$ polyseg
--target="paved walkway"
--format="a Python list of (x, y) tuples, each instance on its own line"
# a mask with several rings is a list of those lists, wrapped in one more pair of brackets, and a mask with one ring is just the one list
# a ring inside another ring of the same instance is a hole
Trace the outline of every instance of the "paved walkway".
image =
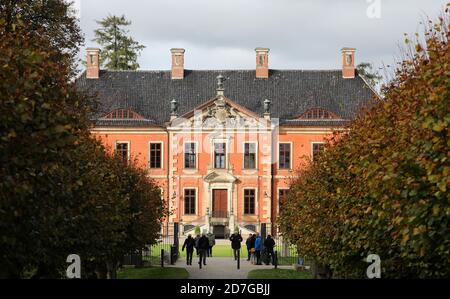
[[(179, 267), (187, 269), (190, 279), (247, 279), (248, 274), (251, 270), (260, 269), (272, 269), (275, 267), (271, 265), (268, 266), (264, 265), (256, 266), (258, 265), (253, 265), (245, 259), (241, 259), (240, 270), (237, 270), (237, 263), (233, 258), (227, 257), (207, 258), (207, 265), (199, 269), (198, 258), (194, 257), (192, 264), (192, 266), (186, 266), (186, 258), (181, 258), (173, 267)], [(292, 269), (292, 266), (279, 266), (280, 269)]]

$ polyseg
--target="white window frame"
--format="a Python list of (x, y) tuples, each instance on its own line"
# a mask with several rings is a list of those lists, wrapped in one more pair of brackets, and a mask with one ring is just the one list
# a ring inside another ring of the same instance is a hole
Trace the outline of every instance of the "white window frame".
[[(183, 142), (183, 169), (188, 171), (191, 170), (198, 170), (199, 168), (199, 152), (198, 150), (199, 146), (199, 142), (197, 141), (187, 141)], [(195, 144), (195, 148), (196, 162), (195, 168), (186, 168), (185, 152), (186, 148), (186, 144), (193, 144), (191, 143)]]
[[(254, 141), (244, 141), (242, 145), (243, 152), (242, 157), (242, 169), (245, 170), (255, 170), (259, 169), (259, 162), (258, 158), (259, 146), (258, 142)], [(255, 144), (255, 168), (245, 168), (245, 145), (248, 144)]]
[[(245, 216), (251, 217), (253, 216), (257, 216), (259, 215), (258, 211), (259, 207), (258, 201), (259, 203), (258, 197), (259, 199), (259, 192), (258, 188), (254, 187), (244, 187), (242, 190), (242, 215)], [(246, 214), (245, 211), (245, 191), (247, 190), (254, 190), (255, 192), (255, 213), (253, 214)]]
[[(228, 156), (229, 154), (230, 143), (228, 139), (213, 139), (212, 142), (212, 151), (211, 155), (212, 165), (212, 169), (219, 170), (225, 170), (229, 169), (229, 164), (228, 166), (229, 158)], [(220, 143), (224, 143), (225, 145), (225, 168), (216, 168), (215, 161), (215, 144), (219, 144)]]
[[(199, 200), (198, 187), (183, 187), (183, 196), (182, 211), (182, 215), (187, 217), (191, 216), (191, 217), (200, 215), (199, 214), (198, 208), (199, 204)], [(193, 214), (186, 214), (185, 207), (185, 190), (195, 190), (195, 213)]]
[(283, 190), (288, 190), (289, 192), (290, 188), (286, 187), (278, 187), (277, 190), (277, 198), (278, 202), (277, 209), (277, 216), (281, 215), (280, 214), (280, 191)]
[[(285, 170), (292, 170), (293, 168), (294, 161), (293, 160), (293, 154), (294, 150), (293, 143), (292, 141), (289, 141), (285, 142), (278, 142), (277, 153), (278, 160), (277, 163), (277, 168), (282, 171)], [(280, 145), (282, 144), (290, 144), (290, 167), (288, 168), (280, 168)]]
[(313, 141), (315, 142), (311, 142), (311, 161), (314, 161), (314, 145), (317, 144), (321, 144), (325, 145), (327, 143), (323, 141)]
[(127, 156), (128, 162), (130, 162), (131, 156), (131, 142), (129, 141), (115, 141), (114, 154), (118, 153), (117, 152), (117, 145), (120, 144), (127, 144), (128, 146), (128, 151)]
[[(148, 168), (151, 170), (163, 170), (164, 168), (164, 142), (162, 141), (149, 141), (148, 144)], [(159, 168), (152, 168), (151, 165), (151, 145), (154, 144), (161, 144), (161, 167)]]

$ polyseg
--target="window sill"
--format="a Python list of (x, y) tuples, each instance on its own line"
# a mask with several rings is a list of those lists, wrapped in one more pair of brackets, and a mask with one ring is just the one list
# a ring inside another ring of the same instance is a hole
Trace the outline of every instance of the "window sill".
[(184, 170), (183, 168), (183, 173), (190, 174), (194, 174), (198, 173), (199, 170), (198, 169), (194, 169), (188, 168), (190, 169), (185, 168)]
[(242, 174), (247, 175), (254, 175), (259, 173), (259, 170), (257, 169), (251, 169), (253, 170), (247, 169), (242, 169)]

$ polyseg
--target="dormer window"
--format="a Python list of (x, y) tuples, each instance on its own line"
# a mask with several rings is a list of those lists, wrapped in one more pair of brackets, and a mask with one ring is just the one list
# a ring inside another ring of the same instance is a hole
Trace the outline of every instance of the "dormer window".
[(308, 111), (301, 116), (300, 119), (310, 120), (314, 120), (333, 119), (341, 119), (340, 117), (335, 114), (328, 111), (324, 109), (319, 108), (315, 108)]
[(133, 111), (129, 109), (118, 109), (114, 111), (105, 116), (106, 119), (143, 119), (143, 117)]

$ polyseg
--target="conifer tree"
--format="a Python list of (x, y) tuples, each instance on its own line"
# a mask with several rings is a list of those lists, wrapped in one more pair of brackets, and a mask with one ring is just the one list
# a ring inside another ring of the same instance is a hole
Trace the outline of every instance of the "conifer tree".
[(357, 68), (358, 74), (364, 78), (373, 88), (377, 87), (380, 82), (382, 78), (378, 72), (373, 69), (373, 65), (371, 63), (363, 62), (357, 66)]
[(124, 15), (120, 17), (110, 15), (102, 20), (97, 22), (101, 27), (95, 31), (96, 38), (94, 39), (102, 48), (101, 64), (109, 70), (135, 70), (139, 68), (139, 65), (137, 59), (140, 53), (145, 47), (137, 42), (129, 35), (129, 31), (125, 28), (132, 23), (126, 19)]

